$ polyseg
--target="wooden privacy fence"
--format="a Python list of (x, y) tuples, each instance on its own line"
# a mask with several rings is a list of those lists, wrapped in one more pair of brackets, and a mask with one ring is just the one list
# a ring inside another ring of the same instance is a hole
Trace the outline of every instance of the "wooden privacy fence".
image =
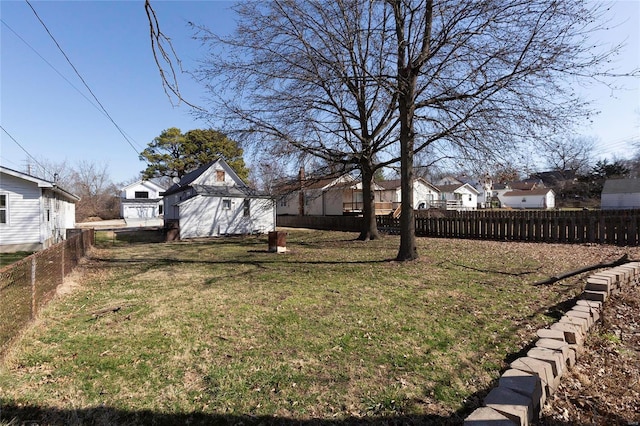
[(39, 309), (53, 297), (58, 286), (62, 284), (63, 280), (77, 265), (94, 243), (94, 233), (92, 229), (80, 232), (49, 248), (35, 253), (15, 263), (0, 269), (0, 354), (6, 348), (9, 341), (16, 336), (22, 327), (34, 318)]
[[(640, 245), (640, 210), (622, 210), (618, 211), (507, 211), (433, 212), (420, 212), (415, 219), (416, 235), (432, 237), (482, 239), (539, 242), (580, 243), (596, 243), (629, 246)], [(388, 216), (377, 217), (378, 228), (384, 232), (398, 232), (400, 221)]]

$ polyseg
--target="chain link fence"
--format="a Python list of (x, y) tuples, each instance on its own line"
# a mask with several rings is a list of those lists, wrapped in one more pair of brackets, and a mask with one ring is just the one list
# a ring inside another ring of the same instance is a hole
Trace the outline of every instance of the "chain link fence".
[(94, 229), (82, 231), (47, 249), (33, 254), (17, 262), (0, 269), (0, 354), (6, 349), (9, 343), (30, 320), (34, 319), (39, 309), (47, 303), (55, 294), (57, 288), (63, 281), (65, 276), (71, 272), (94, 244)]

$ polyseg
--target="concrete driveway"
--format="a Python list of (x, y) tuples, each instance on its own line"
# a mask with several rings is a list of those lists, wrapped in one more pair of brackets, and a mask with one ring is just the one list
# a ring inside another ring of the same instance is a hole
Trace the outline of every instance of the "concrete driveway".
[(76, 228), (91, 228), (104, 230), (105, 229), (117, 229), (136, 228), (159, 227), (163, 226), (163, 219), (153, 218), (155, 219), (121, 219), (97, 221), (76, 223)]

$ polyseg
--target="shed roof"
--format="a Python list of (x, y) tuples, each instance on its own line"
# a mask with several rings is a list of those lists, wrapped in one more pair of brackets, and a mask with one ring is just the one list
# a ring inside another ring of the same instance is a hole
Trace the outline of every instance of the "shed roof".
[(612, 194), (635, 193), (640, 193), (640, 179), (634, 179), (610, 179), (606, 180), (603, 187), (602, 194)]
[(541, 195), (546, 195), (550, 192), (553, 192), (553, 190), (549, 188), (536, 188), (538, 189), (524, 190), (513, 190), (506, 192), (502, 195), (507, 197), (511, 196), (518, 197), (536, 195), (540, 196)]

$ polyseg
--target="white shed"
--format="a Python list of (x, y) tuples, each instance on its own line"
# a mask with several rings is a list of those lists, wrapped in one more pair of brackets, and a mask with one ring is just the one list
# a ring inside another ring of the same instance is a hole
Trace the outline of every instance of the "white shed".
[(640, 209), (640, 179), (609, 179), (605, 181), (601, 195), (601, 210), (607, 210), (632, 209)]
[(61, 188), (56, 183), (0, 166), (0, 252), (33, 251), (44, 249), (66, 238), (66, 231), (75, 227), (75, 204), (80, 198)]
[(517, 209), (551, 209), (555, 208), (555, 194), (553, 190), (549, 188), (537, 188), (539, 189), (523, 190), (511, 190), (498, 195), (502, 207), (507, 207)]
[(265, 233), (275, 230), (275, 202), (270, 196), (256, 192), (247, 186), (223, 159), (219, 159), (187, 174), (181, 180), (166, 191), (164, 197), (164, 220), (166, 228), (172, 228), (174, 223), (178, 223), (180, 238), (195, 238), (236, 234)]

